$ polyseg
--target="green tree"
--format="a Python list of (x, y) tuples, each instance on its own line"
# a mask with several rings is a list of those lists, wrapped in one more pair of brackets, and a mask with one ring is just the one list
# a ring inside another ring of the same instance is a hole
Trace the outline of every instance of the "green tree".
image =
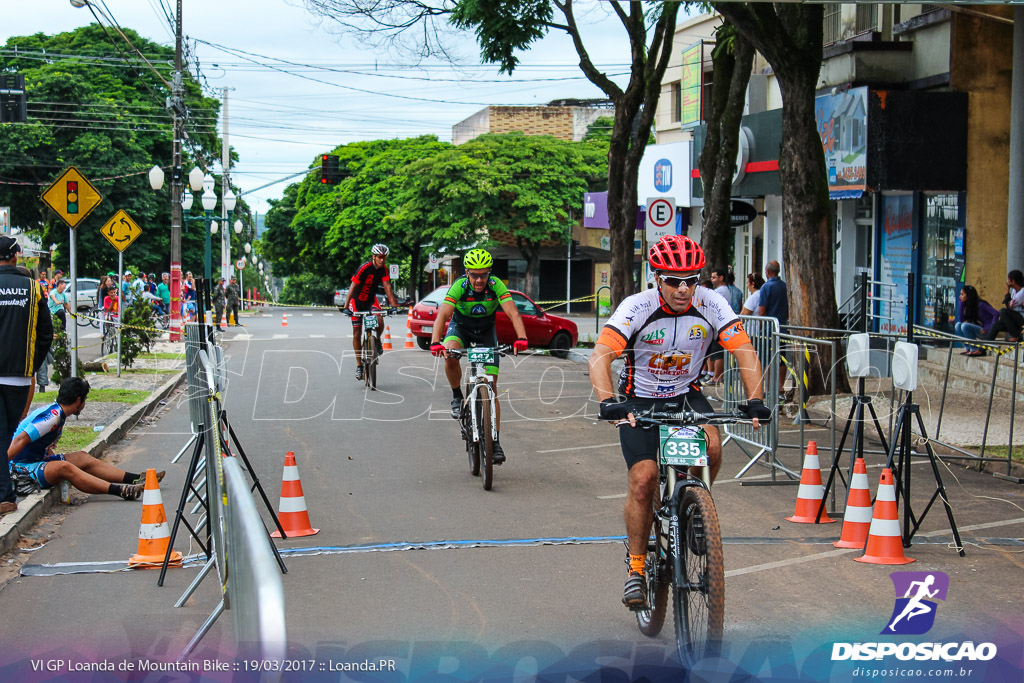
[(516, 55), (553, 30), (569, 35), (579, 57), (581, 71), (616, 105), (608, 152), (608, 207), (612, 256), (611, 291), (614, 305), (633, 292), (633, 246), (637, 205), (637, 181), (639, 165), (652, 127), (663, 76), (671, 55), (677, 15), (682, 3), (673, 1), (652, 3), (613, 1), (606, 3), (621, 24), (630, 46), (628, 83), (624, 88), (595, 66), (584, 38), (587, 22), (579, 23), (572, 0), (367, 0), (305, 0), (309, 10), (336, 21), (373, 44), (395, 46), (405, 39), (405, 48), (421, 56), (449, 57), (449, 47), (444, 43), (450, 25), (474, 32), (484, 61), (498, 64), (501, 72), (512, 73), (520, 62)]
[(501, 233), (511, 235), (527, 263), (525, 276), (527, 293), (533, 296), (542, 243), (549, 240), (564, 242), (574, 222), (570, 214), (581, 215), (583, 194), (604, 180), (606, 173), (607, 145), (601, 141), (574, 143), (547, 136), (528, 136), (521, 133), (483, 135), (463, 144), (412, 164), (406, 169), (405, 204), (398, 218), (403, 223), (422, 226), (424, 239), (434, 246), (455, 250), (474, 243), (488, 244), (499, 241)]
[[(117, 252), (100, 233), (100, 227), (119, 209), (124, 209), (144, 230), (127, 254), (147, 272), (167, 270), (169, 258), (170, 201), (166, 192), (153, 192), (149, 186), (146, 172), (155, 164), (166, 166), (171, 161), (171, 117), (164, 105), (168, 90), (162, 81), (136, 58), (129, 66), (125, 44), (114, 45), (96, 24), (52, 36), (40, 34), (10, 38), (0, 53), (0, 72), (16, 72), (25, 76), (29, 105), (28, 123), (0, 125), (0, 205), (11, 205), (13, 224), (40, 238), (43, 244), (57, 243), (57, 266), (66, 266), (69, 233), (66, 225), (38, 199), (40, 194), (67, 166), (75, 165), (96, 187), (104, 199), (92, 214), (79, 224), (76, 237), (79, 274), (85, 276), (116, 269)], [(205, 165), (220, 154), (215, 124), (220, 103), (202, 95), (198, 82), (185, 73), (186, 102), (191, 113), (186, 168), (198, 161)], [(124, 32), (169, 81), (173, 50), (144, 39), (128, 28)], [(186, 266), (202, 263), (203, 231), (194, 229), (183, 235), (183, 259)]]

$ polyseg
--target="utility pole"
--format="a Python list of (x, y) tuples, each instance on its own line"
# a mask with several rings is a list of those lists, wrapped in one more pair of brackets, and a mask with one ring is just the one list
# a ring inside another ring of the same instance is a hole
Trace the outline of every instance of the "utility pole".
[(222, 259), (220, 276), (228, 282), (232, 271), (230, 248), (232, 229), (230, 222), (232, 212), (228, 210), (226, 199), (230, 190), (229, 108), (228, 96), (229, 88), (225, 86), (222, 90), (223, 110), (222, 171), (222, 181), (221, 204), (222, 218), (221, 225)]
[(175, 38), (175, 70), (173, 76), (171, 102), (173, 125), (171, 191), (171, 217), (170, 262), (171, 296), (170, 327), (170, 341), (176, 342), (181, 340), (182, 327), (181, 320), (181, 262), (182, 258), (181, 243), (182, 211), (181, 201), (182, 195), (182, 153), (181, 149), (185, 111), (183, 97), (182, 48), (182, 0), (177, 0), (176, 7)]

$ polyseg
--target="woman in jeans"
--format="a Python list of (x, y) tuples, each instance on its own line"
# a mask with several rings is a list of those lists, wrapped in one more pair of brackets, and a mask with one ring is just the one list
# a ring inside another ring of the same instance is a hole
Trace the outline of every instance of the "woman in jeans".
[[(998, 313), (987, 301), (980, 299), (976, 288), (970, 285), (964, 285), (959, 296), (960, 303), (958, 313), (957, 321), (954, 326), (955, 334), (968, 339), (977, 339), (987, 332), (998, 317)], [(968, 345), (970, 349), (960, 354), (970, 356), (984, 356), (988, 353), (981, 348)]]

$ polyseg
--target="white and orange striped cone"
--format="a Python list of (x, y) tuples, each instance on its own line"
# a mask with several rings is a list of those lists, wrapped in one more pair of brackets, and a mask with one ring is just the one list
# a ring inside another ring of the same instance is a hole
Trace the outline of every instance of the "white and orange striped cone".
[[(167, 554), (170, 541), (170, 534), (155, 469), (149, 468), (146, 473), (140, 531), (138, 539), (137, 554), (131, 557), (128, 562), (129, 567), (151, 568), (161, 566)], [(168, 566), (181, 567), (183, 557), (179, 551), (172, 551)]]
[(411, 349), (415, 348), (414, 339), (411, 329), (411, 313), (407, 318), (407, 332), (404, 345), (404, 349)]
[[(294, 452), (287, 452), (285, 459), (278, 518), (288, 538), (308, 536), (318, 533), (319, 529), (311, 528), (311, 523), (306, 505), (296, 462)], [(280, 531), (274, 531), (270, 536), (277, 539), (282, 537)]]
[(891, 469), (885, 467), (882, 471), (864, 554), (854, 560), (865, 563), (889, 565), (900, 565), (916, 561), (904, 555), (894, 483)]
[(385, 330), (382, 346), (382, 351), (392, 351), (393, 349), (390, 333), (390, 329), (388, 325), (386, 325)]
[[(794, 514), (785, 520), (796, 523), (816, 523), (817, 514), (823, 498), (824, 493), (818, 456), (816, 441), (809, 441), (803, 467)], [(820, 523), (833, 523), (837, 520), (830, 519), (823, 510)]]
[(861, 456), (855, 460), (844, 516), (841, 538), (832, 544), (838, 548), (863, 548), (867, 540), (872, 517), (871, 506), (871, 499), (865, 461)]
[(227, 316), (222, 314), (220, 318), (220, 321), (219, 326), (221, 330), (225, 330), (229, 327), (228, 326)]
[(281, 326), (284, 327), (288, 327), (287, 313), (282, 314), (282, 321)]

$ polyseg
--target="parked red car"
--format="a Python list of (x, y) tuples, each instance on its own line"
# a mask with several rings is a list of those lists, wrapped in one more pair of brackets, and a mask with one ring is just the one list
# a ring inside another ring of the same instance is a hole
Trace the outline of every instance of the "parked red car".
[[(548, 348), (555, 357), (566, 358), (569, 350), (577, 344), (578, 332), (576, 323), (568, 319), (543, 312), (530, 298), (518, 291), (510, 290), (525, 327), (530, 348)], [(411, 313), (411, 330), (420, 348), (428, 350), (433, 329), (433, 322), (436, 318), (448, 287), (444, 286), (433, 291), (414, 306)], [(512, 344), (517, 338), (509, 317), (500, 309), (495, 316), (499, 344)]]

